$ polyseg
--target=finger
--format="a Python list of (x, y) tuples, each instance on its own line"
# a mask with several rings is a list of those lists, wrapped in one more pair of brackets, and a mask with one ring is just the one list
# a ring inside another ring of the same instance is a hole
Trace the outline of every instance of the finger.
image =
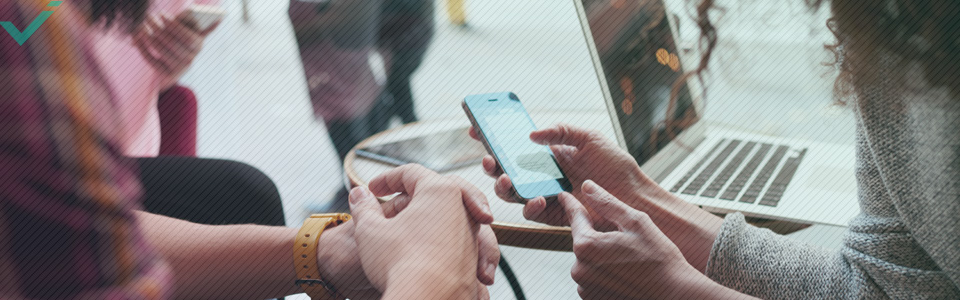
[(155, 34), (160, 27), (160, 17), (156, 15), (151, 15), (144, 19), (142, 26), (143, 30), (142, 31), (147, 35), (151, 36)]
[(616, 225), (619, 229), (623, 230), (626, 225), (636, 221), (635, 210), (622, 202), (591, 180), (587, 180), (582, 184), (581, 189), (583, 196), (581, 200), (583, 204), (593, 209), (600, 218), (607, 220)]
[(460, 186), (464, 204), (474, 221), (475, 221), (481, 224), (489, 224), (493, 222), (494, 218), (485, 194), (475, 186), (459, 176), (447, 176), (452, 180), (459, 186)]
[(413, 195), (417, 184), (420, 180), (428, 176), (434, 176), (438, 174), (419, 165), (409, 164), (391, 170), (384, 173), (372, 180), (369, 185), (371, 192), (378, 196), (384, 196), (396, 193), (404, 192)]
[(176, 40), (183, 41), (183, 44), (190, 45), (190, 49), (194, 49), (196, 45), (200, 43), (204, 39), (201, 33), (188, 26), (182, 22), (179, 22), (172, 19), (168, 19), (167, 24), (168, 30), (166, 30), (167, 34), (171, 36), (176, 38)]
[(156, 44), (155, 35), (160, 27), (160, 22), (158, 17), (154, 15), (151, 15), (142, 22), (140, 34), (138, 34), (138, 38), (134, 40), (138, 45), (145, 57), (149, 56), (152, 57), (153, 55), (151, 51), (156, 51)]
[(476, 127), (471, 126), (468, 131), (471, 138), (472, 138), (478, 141), (482, 141), (482, 138), (480, 134), (477, 130)]
[(140, 31), (138, 35), (144, 42), (148, 46), (152, 47), (153, 38), (156, 34), (160, 27), (160, 20), (156, 15), (151, 15), (145, 19), (142, 23)]
[(401, 193), (390, 200), (385, 202), (381, 204), (384, 214), (387, 219), (392, 218), (396, 216), (406, 208), (410, 203), (412, 199), (410, 195), (405, 193)]
[(502, 174), (496, 181), (494, 185), (495, 194), (500, 198), (504, 200), (509, 202), (520, 203), (524, 203), (516, 194), (513, 189), (511, 180), (507, 174)]
[(564, 170), (572, 170), (576, 168), (576, 161), (573, 160), (578, 150), (576, 147), (565, 145), (552, 145), (550, 147), (560, 166)]
[(499, 262), (500, 258), (500, 252), (497, 239), (492, 229), (489, 225), (481, 225), (477, 234), (477, 238), (479, 255), (477, 277), (483, 284), (488, 285), (494, 284), (494, 280)]
[(148, 44), (151, 43), (152, 37), (146, 36), (141, 40), (135, 40), (134, 42), (141, 54), (142, 58), (148, 62), (152, 67), (158, 71), (165, 73), (170, 73), (170, 67), (163, 61), (159, 59), (152, 53)]
[(598, 134), (594, 132), (578, 128), (563, 124), (560, 124), (549, 128), (532, 132), (530, 135), (531, 140), (538, 144), (551, 145), (570, 145), (578, 148), (582, 148), (592, 141), (598, 139)]
[(542, 214), (547, 207), (547, 203), (545, 197), (540, 196), (527, 202), (524, 206), (523, 213), (524, 217), (528, 220), (537, 220)]
[(585, 287), (592, 286), (596, 285), (597, 281), (605, 272), (591, 265), (577, 261), (571, 269), (571, 278), (581, 287)]
[(631, 297), (628, 297), (602, 287), (594, 286), (578, 286), (578, 294), (581, 298), (585, 300), (602, 299), (628, 299)]
[[(180, 65), (180, 59), (179, 55), (173, 52), (164, 50), (157, 50), (158, 53), (153, 55), (155, 60), (159, 61), (164, 67), (166, 73), (171, 74), (175, 72), (178, 69), (177, 66)], [(159, 44), (162, 42), (156, 42), (154, 44)]]
[(486, 286), (485, 287), (482, 283), (478, 285), (477, 299), (482, 300), (486, 300), (490, 299), (490, 295), (488, 290)]
[(201, 38), (196, 33), (182, 25), (181, 23), (172, 21), (166, 21), (164, 29), (157, 34), (158, 43), (160, 47), (171, 55), (179, 57), (188, 57), (198, 52), (198, 42)]
[(160, 61), (170, 69), (174, 69), (181, 59), (189, 55), (188, 51), (178, 42), (176, 37), (172, 37), (169, 32), (172, 25), (168, 20), (160, 18), (153, 34), (148, 36), (146, 44), (149, 46), (149, 50), (156, 60)]
[(349, 195), (349, 204), (352, 216), (356, 221), (358, 226), (364, 222), (371, 222), (386, 218), (381, 207), (375, 196), (364, 186), (353, 188)]
[(539, 197), (527, 202), (524, 208), (524, 216), (529, 220), (553, 226), (570, 226), (564, 209), (557, 201), (549, 202), (542, 197)]
[(571, 231), (574, 240), (589, 238), (595, 236), (596, 232), (593, 227), (586, 209), (572, 194), (564, 192), (558, 196), (558, 200), (564, 208), (567, 218), (570, 223)]
[(503, 173), (502, 169), (498, 165), (495, 159), (491, 155), (486, 155), (482, 160), (482, 164), (484, 171), (487, 175), (495, 178)]

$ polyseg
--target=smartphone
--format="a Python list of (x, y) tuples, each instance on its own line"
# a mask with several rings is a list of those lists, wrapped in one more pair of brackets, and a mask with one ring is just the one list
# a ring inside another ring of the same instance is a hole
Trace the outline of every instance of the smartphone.
[(547, 146), (537, 144), (531, 141), (529, 135), (537, 128), (515, 93), (510, 92), (495, 93), (466, 96), (462, 105), (471, 122), (481, 136), (481, 140), (488, 152), (492, 154), (501, 168), (511, 179), (515, 193), (523, 200), (530, 200), (540, 196), (552, 199), (562, 192), (571, 190), (571, 184), (557, 163), (551, 149)]
[(193, 29), (201, 32), (209, 30), (212, 26), (221, 21), (225, 18), (226, 12), (222, 9), (216, 6), (206, 5), (197, 5), (195, 4), (190, 6), (184, 11), (181, 14), (179, 18), (187, 24), (193, 27)]

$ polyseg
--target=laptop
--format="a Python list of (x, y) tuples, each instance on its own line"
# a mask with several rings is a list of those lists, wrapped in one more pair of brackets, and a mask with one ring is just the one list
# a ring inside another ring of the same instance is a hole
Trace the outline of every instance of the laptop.
[(597, 76), (602, 88), (618, 141), (641, 165), (644, 171), (672, 193), (689, 202), (715, 213), (741, 212), (749, 217), (805, 223), (844, 226), (859, 213), (854, 168), (854, 147), (757, 134), (741, 129), (725, 127), (702, 120), (703, 105), (700, 82), (695, 76), (680, 81), (684, 73), (694, 69), (699, 61), (696, 37), (681, 41), (678, 35), (681, 18), (671, 12), (669, 5), (683, 5), (684, 0), (650, 1), (572, 0), (576, 3), (583, 32), (589, 46)]

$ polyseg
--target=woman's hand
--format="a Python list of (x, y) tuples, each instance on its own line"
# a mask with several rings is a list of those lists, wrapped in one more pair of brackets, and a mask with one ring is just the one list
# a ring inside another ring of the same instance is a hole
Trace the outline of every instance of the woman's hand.
[[(660, 231), (647, 214), (629, 207), (592, 181), (587, 181), (582, 184), (580, 201), (569, 193), (562, 193), (558, 198), (570, 222), (574, 242), (573, 251), (578, 259), (571, 272), (574, 281), (578, 283), (578, 293), (584, 299), (612, 299), (673, 298), (689, 299), (700, 298), (729, 298), (745, 297), (715, 283), (688, 264), (678, 247)], [(596, 230), (590, 218), (607, 221), (614, 226), (615, 230), (604, 232)], [(588, 212), (588, 207), (593, 213), (592, 217)]]
[[(710, 250), (722, 224), (722, 219), (682, 200), (661, 187), (642, 172), (632, 156), (599, 133), (564, 125), (560, 125), (533, 132), (530, 137), (536, 143), (550, 145), (560, 166), (574, 187), (574, 197), (583, 197), (580, 187), (587, 179), (609, 188), (610, 193), (630, 207), (647, 213), (664, 232), (680, 249), (690, 264), (700, 270), (705, 270)], [(556, 201), (548, 202), (541, 197), (527, 202), (523, 212), (527, 219), (553, 225), (563, 226), (569, 224), (563, 209)], [(510, 179), (500, 168), (492, 157), (488, 156), (483, 159), (483, 168), (487, 174), (496, 178), (495, 190), (498, 197), (517, 203)], [(595, 225), (606, 229), (612, 225), (600, 218)], [(478, 134), (471, 129), (471, 136), (478, 138)]]
[[(585, 180), (590, 179), (604, 186), (612, 187), (611, 192), (619, 198), (627, 200), (635, 198), (636, 192), (645, 188), (661, 189), (642, 172), (633, 157), (599, 133), (564, 125), (558, 125), (553, 127), (532, 132), (530, 136), (531, 140), (539, 144), (550, 145), (560, 166), (574, 187), (574, 195), (581, 196), (580, 187)], [(540, 197), (526, 202), (523, 213), (527, 219), (551, 225), (560, 226), (568, 225), (563, 209), (557, 202), (548, 203), (544, 198)], [(483, 159), (482, 164), (485, 172), (496, 179), (495, 190), (498, 197), (511, 202), (520, 202), (512, 187), (512, 183), (508, 175), (504, 174), (493, 157), (488, 155)], [(471, 137), (480, 139), (475, 130), (471, 130)]]
[(203, 31), (195, 30), (192, 24), (185, 20), (175, 18), (165, 15), (149, 15), (135, 33), (133, 40), (134, 44), (139, 50), (144, 58), (159, 72), (164, 76), (160, 86), (165, 89), (173, 85), (188, 69), (202, 48), (206, 36), (218, 27), (218, 23)]
[[(371, 182), (370, 189), (359, 187), (352, 190), (350, 196), (350, 205), (356, 222), (355, 235), (360, 259), (365, 273), (375, 287), (383, 292), (386, 298), (397, 296), (417, 298), (417, 293), (431, 293), (423, 296), (446, 298), (481, 297), (488, 297), (482, 283), (491, 283), (499, 257), (495, 238), (489, 226), (481, 226), (471, 211), (488, 210), (483, 199), (483, 205), (477, 205), (484, 195), (460, 178), (441, 176), (420, 166), (405, 166), (384, 174)], [(378, 203), (375, 195), (388, 195), (401, 193), (392, 200), (383, 204)]]

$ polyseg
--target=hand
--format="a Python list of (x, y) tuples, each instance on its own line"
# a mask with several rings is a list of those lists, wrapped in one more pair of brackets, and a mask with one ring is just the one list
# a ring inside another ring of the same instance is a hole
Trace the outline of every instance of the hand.
[(164, 75), (164, 80), (161, 84), (165, 88), (173, 85), (192, 63), (202, 48), (206, 36), (218, 27), (219, 23), (215, 24), (205, 31), (196, 31), (187, 20), (175, 19), (166, 15), (152, 15), (147, 17), (134, 35), (133, 42), (147, 62), (151, 64), (156, 70)]
[[(584, 197), (579, 187), (588, 179), (610, 189), (610, 193), (630, 207), (647, 213), (681, 251), (691, 265), (702, 271), (706, 269), (709, 253), (723, 223), (722, 219), (673, 195), (644, 174), (632, 156), (598, 133), (563, 125), (559, 125), (531, 133), (531, 139), (537, 143), (550, 145), (560, 166), (574, 187), (574, 197)], [(552, 225), (563, 226), (569, 223), (562, 207), (555, 201), (548, 203), (543, 197), (526, 202), (523, 214), (528, 219)], [(510, 179), (497, 165), (492, 157), (488, 156), (483, 159), (483, 168), (487, 174), (496, 178), (495, 190), (498, 197), (516, 202)], [(604, 229), (613, 225), (600, 217), (594, 225)], [(471, 136), (477, 139), (477, 133), (471, 130)]]
[[(398, 291), (416, 292), (423, 284), (452, 288), (452, 291), (465, 292), (470, 295), (488, 297), (481, 283), (492, 283), (493, 274), (500, 255), (490, 226), (481, 226), (474, 215), (479, 215), (486, 221), (492, 221), (492, 215), (477, 212), (489, 212), (482, 193), (459, 178), (438, 175), (420, 166), (407, 165), (389, 172), (372, 181), (369, 190), (363, 187), (355, 188), (350, 195), (351, 206), (357, 225), (355, 234), (364, 271), (375, 287), (388, 294)], [(380, 205), (374, 195), (388, 195), (401, 193), (392, 200)], [(437, 288), (429, 288), (424, 291), (436, 292)]]
[[(592, 181), (585, 181), (581, 187), (583, 205), (570, 193), (562, 193), (558, 198), (564, 209), (567, 217), (570, 221), (574, 243), (573, 250), (578, 259), (571, 272), (574, 281), (578, 283), (578, 293), (584, 299), (698, 298), (705, 295), (698, 293), (710, 292), (712, 297), (732, 292), (721, 287), (699, 272), (685, 260), (679, 248), (659, 230), (648, 215), (626, 205)], [(617, 229), (607, 232), (596, 231), (587, 208), (594, 212), (593, 217), (611, 222)]]
[(321, 277), (334, 287), (338, 292), (351, 299), (381, 299), (381, 294), (372, 284), (363, 271), (360, 258), (357, 254), (358, 248), (355, 233), (356, 222), (351, 220), (338, 226), (325, 230), (320, 238), (317, 257), (320, 264)]
[[(574, 195), (581, 197), (580, 186), (587, 179), (593, 180), (604, 186), (615, 187), (611, 192), (622, 199), (633, 199), (637, 191), (645, 189), (663, 190), (658, 185), (644, 174), (632, 156), (605, 138), (602, 134), (565, 125), (558, 125), (553, 127), (533, 132), (530, 136), (531, 140), (539, 144), (550, 145), (560, 166), (574, 187)], [(526, 203), (523, 213), (527, 219), (555, 226), (565, 226), (569, 224), (561, 206), (555, 202), (548, 203), (542, 196)], [(495, 190), (498, 197), (510, 202), (519, 202), (508, 175), (504, 174), (493, 157), (488, 155), (483, 159), (482, 164), (485, 172), (496, 179)], [(471, 129), (471, 136), (479, 141), (479, 135)]]

